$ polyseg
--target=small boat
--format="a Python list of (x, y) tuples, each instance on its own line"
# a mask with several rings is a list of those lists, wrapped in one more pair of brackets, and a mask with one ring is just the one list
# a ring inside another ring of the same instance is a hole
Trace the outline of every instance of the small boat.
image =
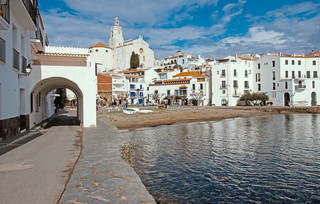
[(132, 108), (124, 108), (123, 111), (123, 113), (128, 114), (132, 114), (136, 112), (136, 110)]

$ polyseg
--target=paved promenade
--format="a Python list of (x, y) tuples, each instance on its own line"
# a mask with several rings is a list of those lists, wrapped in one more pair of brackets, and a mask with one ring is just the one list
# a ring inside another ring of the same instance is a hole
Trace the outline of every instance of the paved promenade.
[(67, 188), (60, 201), (62, 203), (118, 203), (122, 204), (133, 203), (155, 203), (154, 199), (148, 192), (138, 176), (135, 172), (121, 157), (118, 147), (131, 139), (125, 134), (121, 134), (120, 130), (113, 126), (105, 123), (98, 119), (97, 124), (97, 128), (85, 128), (83, 131), (83, 147), (82, 154), (67, 185)]

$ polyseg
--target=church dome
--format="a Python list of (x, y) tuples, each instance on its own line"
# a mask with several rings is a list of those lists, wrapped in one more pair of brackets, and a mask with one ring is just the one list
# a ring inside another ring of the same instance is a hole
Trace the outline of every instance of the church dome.
[(94, 45), (89, 48), (89, 49), (94, 48), (101, 48), (101, 47), (110, 49), (112, 48), (102, 43), (98, 43)]

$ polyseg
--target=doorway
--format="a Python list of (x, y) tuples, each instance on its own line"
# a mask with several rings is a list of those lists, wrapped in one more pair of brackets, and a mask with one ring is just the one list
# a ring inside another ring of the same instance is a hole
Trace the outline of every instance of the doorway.
[(284, 105), (286, 106), (290, 106), (290, 94), (289, 93), (285, 93), (284, 96)]

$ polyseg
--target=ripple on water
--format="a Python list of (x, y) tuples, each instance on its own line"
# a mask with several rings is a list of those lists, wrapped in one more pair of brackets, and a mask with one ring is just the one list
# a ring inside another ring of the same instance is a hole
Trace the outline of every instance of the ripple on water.
[(247, 118), (241, 118), (216, 122), (184, 123), (153, 128), (147, 128), (137, 131), (130, 131), (133, 145), (134, 168), (150, 192), (158, 202), (169, 203), (210, 203), (215, 202), (239, 203), (247, 202), (251, 203), (264, 202), (268, 203), (297, 202), (320, 202), (320, 125), (320, 115), (298, 114), (277, 115)]

